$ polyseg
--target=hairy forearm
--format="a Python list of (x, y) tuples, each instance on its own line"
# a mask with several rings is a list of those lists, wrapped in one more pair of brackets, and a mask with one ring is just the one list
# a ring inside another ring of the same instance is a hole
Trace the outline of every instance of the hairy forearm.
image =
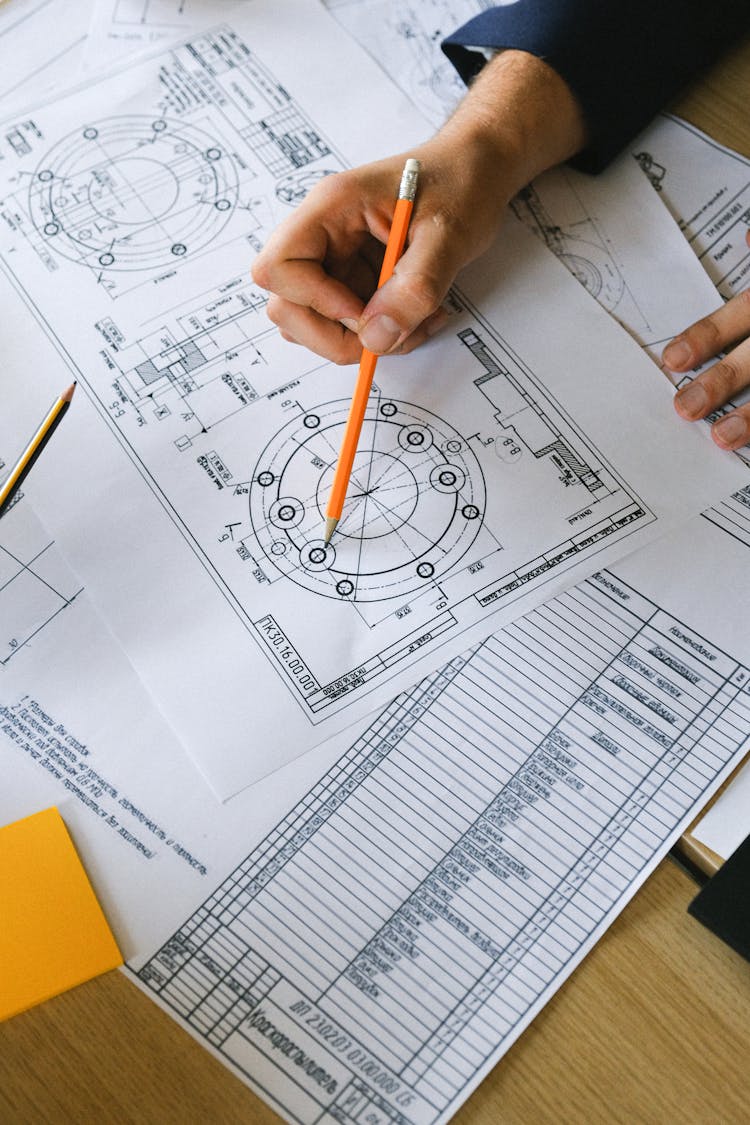
[(487, 63), (452, 116), (435, 137), (435, 142), (446, 145), (459, 144), (478, 156), (489, 169), (488, 174), (502, 180), (504, 192), (509, 198), (541, 172), (570, 158), (582, 149), (586, 142), (585, 122), (578, 103), (563, 79), (541, 59), (522, 51), (508, 50), (500, 53)]
[[(416, 149), (324, 179), (273, 235), (253, 265), (254, 280), (272, 292), (267, 311), (287, 339), (301, 343), (338, 362), (356, 362), (362, 346), (379, 353), (410, 350), (438, 330), (446, 315), (439, 307), (459, 270), (488, 248), (498, 229), (506, 203), (537, 174), (576, 153), (585, 143), (585, 128), (577, 102), (562, 79), (540, 59), (521, 51), (505, 51), (486, 65), (451, 118), (434, 136)], [(417, 200), (410, 227), (407, 246), (392, 278), (376, 292), (377, 261), (387, 240), (397, 186), (406, 155), (419, 158), (421, 165)]]

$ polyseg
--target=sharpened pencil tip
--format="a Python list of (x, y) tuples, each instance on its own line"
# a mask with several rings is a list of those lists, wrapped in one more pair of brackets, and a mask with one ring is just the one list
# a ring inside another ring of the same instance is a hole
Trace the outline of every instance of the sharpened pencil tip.
[(60, 397), (63, 402), (69, 402), (71, 401), (77, 385), (77, 381), (74, 381), (70, 386)]
[(325, 522), (324, 543), (326, 546), (329, 544), (338, 522), (336, 518), (327, 517)]

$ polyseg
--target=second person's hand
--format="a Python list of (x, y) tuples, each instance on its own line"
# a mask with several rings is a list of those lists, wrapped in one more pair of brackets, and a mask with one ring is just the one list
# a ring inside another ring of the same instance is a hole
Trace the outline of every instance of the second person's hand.
[[(674, 398), (675, 409), (685, 419), (691, 421), (705, 419), (750, 385), (750, 288), (732, 298), (713, 313), (690, 326), (671, 341), (662, 354), (663, 364), (674, 373), (686, 373), (704, 364), (725, 350), (726, 355), (680, 390)], [(750, 403), (738, 407), (714, 422), (711, 428), (711, 436), (719, 447), (726, 450), (735, 450), (750, 442)], [(746, 237), (750, 246), (750, 231)]]

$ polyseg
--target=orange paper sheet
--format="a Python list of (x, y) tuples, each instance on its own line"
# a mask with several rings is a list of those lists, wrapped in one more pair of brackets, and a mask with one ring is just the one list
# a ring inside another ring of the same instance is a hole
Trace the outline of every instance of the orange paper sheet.
[(59, 812), (53, 807), (0, 829), (0, 1021), (123, 963), (122, 958)]

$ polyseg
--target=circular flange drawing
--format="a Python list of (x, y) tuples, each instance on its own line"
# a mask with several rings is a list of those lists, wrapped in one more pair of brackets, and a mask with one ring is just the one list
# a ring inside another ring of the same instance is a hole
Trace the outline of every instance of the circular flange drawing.
[(480, 464), (466, 442), (448, 423), (420, 407), (394, 400), (371, 401), (366, 413), (343, 514), (331, 543), (323, 543), (324, 516), (350, 403), (335, 400), (289, 422), (267, 445), (254, 469), (249, 500), (252, 525), (260, 547), (273, 567), (305, 589), (342, 601), (371, 602), (409, 595), (448, 573), (468, 551), (480, 531), (485, 507), (485, 484)]
[(34, 174), (29, 191), (29, 211), (36, 229), (60, 255), (98, 270), (123, 271), (166, 267), (212, 242), (227, 223), (237, 203), (237, 173), (232, 159), (210, 135), (193, 125), (161, 118), (131, 115), (95, 122), (62, 139), (46, 154)]

